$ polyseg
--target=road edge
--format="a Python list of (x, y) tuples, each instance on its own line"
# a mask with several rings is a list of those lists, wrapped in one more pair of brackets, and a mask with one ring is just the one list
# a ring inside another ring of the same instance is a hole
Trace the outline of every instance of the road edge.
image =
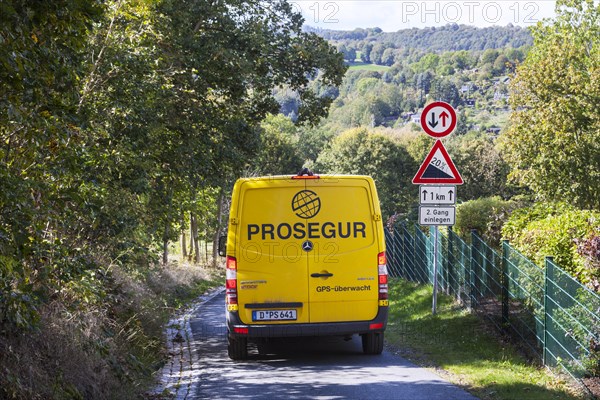
[(191, 393), (192, 387), (195, 377), (194, 365), (196, 365), (199, 358), (196, 347), (191, 345), (193, 341), (193, 335), (190, 323), (191, 318), (195, 316), (200, 307), (220, 294), (224, 291), (224, 287), (218, 287), (201, 296), (186, 309), (178, 313), (169, 320), (164, 331), (167, 353), (169, 357), (159, 374), (159, 381), (154, 389), (149, 393), (159, 396), (179, 400), (186, 400)]

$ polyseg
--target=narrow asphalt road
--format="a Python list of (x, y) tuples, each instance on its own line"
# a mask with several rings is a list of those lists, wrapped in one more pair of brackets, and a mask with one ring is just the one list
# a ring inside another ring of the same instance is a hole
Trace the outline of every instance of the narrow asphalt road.
[(190, 320), (193, 337), (190, 344), (194, 347), (195, 357), (193, 379), (187, 399), (344, 399), (475, 400), (474, 396), (451, 384), (430, 371), (418, 367), (402, 358), (385, 351), (379, 356), (363, 355), (359, 336), (350, 341), (345, 341), (341, 338), (297, 339), (278, 342), (268, 346), (260, 356), (255, 347), (251, 347), (249, 360), (242, 362), (234, 362), (227, 357), (226, 332), (224, 316), (224, 297), (221, 293), (201, 306)]

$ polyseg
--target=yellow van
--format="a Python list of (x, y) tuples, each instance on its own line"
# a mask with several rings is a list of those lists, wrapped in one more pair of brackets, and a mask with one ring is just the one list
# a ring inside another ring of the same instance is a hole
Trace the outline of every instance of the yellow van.
[(378, 197), (373, 180), (368, 176), (317, 176), (304, 169), (299, 175), (238, 179), (233, 189), (226, 247), (221, 253), (226, 255), (226, 305), (229, 357), (235, 360), (246, 359), (248, 355), (248, 341), (260, 343), (270, 338), (337, 335), (347, 337), (357, 333), (362, 336), (363, 351), (367, 354), (381, 354), (383, 347), (383, 337), (387, 322), (388, 295), (384, 232)]

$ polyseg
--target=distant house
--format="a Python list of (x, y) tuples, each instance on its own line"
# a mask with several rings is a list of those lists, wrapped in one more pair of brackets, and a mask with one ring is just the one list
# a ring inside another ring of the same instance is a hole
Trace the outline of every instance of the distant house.
[(467, 84), (462, 85), (459, 91), (464, 94), (465, 93), (469, 93), (474, 91), (478, 89), (478, 87), (474, 84), (471, 82), (465, 83)]
[(495, 86), (497, 86), (501, 84), (507, 85), (509, 84), (511, 79), (510, 78), (509, 76), (500, 76), (502, 77), (494, 78), (492, 79), (492, 83), (493, 82)]
[(416, 113), (411, 115), (410, 116), (410, 122), (412, 122), (416, 124), (420, 124), (421, 120), (421, 115), (420, 113)]

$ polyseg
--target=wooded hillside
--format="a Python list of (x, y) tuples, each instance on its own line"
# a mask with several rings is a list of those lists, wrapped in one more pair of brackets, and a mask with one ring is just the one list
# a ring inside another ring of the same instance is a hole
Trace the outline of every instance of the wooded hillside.
[(388, 47), (401, 49), (412, 48), (432, 52), (455, 51), (463, 50), (472, 51), (510, 47), (516, 48), (532, 44), (532, 38), (528, 29), (518, 26), (493, 26), (481, 28), (465, 25), (449, 24), (444, 26), (407, 29), (403, 29), (396, 32), (384, 32), (379, 28), (358, 28), (352, 31), (341, 31), (311, 28), (306, 29), (318, 34), (329, 41), (351, 43), (355, 49), (360, 50), (364, 43), (373, 42), (383, 43)]

